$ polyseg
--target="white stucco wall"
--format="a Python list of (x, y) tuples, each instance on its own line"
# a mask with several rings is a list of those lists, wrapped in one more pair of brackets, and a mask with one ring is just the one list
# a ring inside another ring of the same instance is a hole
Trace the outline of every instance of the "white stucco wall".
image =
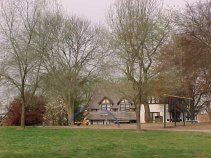
[[(150, 112), (159, 112), (161, 117), (162, 115), (164, 120), (164, 104), (149, 104), (150, 110)], [(143, 106), (142, 104), (140, 113), (141, 115), (141, 123), (145, 123), (145, 113), (144, 104)], [(166, 110), (167, 116), (166, 114), (166, 119), (169, 119), (170, 117), (170, 115), (168, 111), (168, 105), (166, 105)]]

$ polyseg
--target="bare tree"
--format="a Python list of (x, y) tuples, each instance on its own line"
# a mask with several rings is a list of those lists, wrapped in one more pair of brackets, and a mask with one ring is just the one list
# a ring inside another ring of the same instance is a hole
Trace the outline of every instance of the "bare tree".
[(177, 33), (172, 40), (172, 41), (165, 45), (161, 51), (159, 62), (157, 69), (161, 69), (158, 80), (163, 80), (165, 86), (162, 86), (163, 91), (166, 93), (170, 93), (172, 94), (186, 96), (192, 98), (192, 101), (190, 102), (190, 106), (187, 106), (187, 115), (192, 119), (194, 119), (198, 113), (203, 107), (204, 100), (210, 92), (210, 77), (209, 79), (210, 74), (209, 65), (203, 63), (207, 63), (207, 56), (203, 56), (202, 54), (209, 53), (209, 50), (204, 43), (186, 34), (182, 33), (181, 34)]
[[(1, 49), (1, 55), (4, 56), (4, 60), (1, 62), (1, 66), (0, 75), (4, 84), (8, 84), (15, 88), (15, 92), (16, 92), (20, 95), (22, 100), (21, 121), (21, 127), (25, 128), (25, 109), (26, 107), (32, 99), (38, 88), (39, 78), (40, 80), (41, 63), (43, 54), (39, 47), (37, 42), (38, 40), (37, 32), (39, 21), (46, 1), (38, 0), (30, 0), (32, 1), (24, 0), (9, 0), (7, 1), (2, 1), (0, 13), (1, 24), (0, 25)], [(30, 91), (32, 94), (30, 98), (26, 98), (26, 92)]]
[(150, 122), (150, 111), (148, 103), (148, 99), (150, 80), (156, 75), (152, 73), (153, 65), (156, 57), (161, 47), (166, 41), (170, 26), (169, 22), (166, 17), (163, 13), (162, 5), (158, 1), (154, 0), (119, 0), (114, 6), (109, 13), (109, 24), (112, 36), (112, 47), (119, 58), (119, 64), (121, 69), (130, 81), (132, 82), (133, 88), (136, 92), (137, 129), (140, 130), (140, 107), (143, 102), (145, 109), (145, 118), (146, 122)]
[(103, 40), (100, 27), (92, 26), (90, 22), (86, 20), (80, 18), (74, 17), (65, 17), (61, 12), (57, 12), (47, 17), (46, 22), (50, 27), (48, 29), (52, 30), (49, 38), (52, 38), (52, 44), (49, 48), (48, 52), (45, 56), (45, 66), (48, 73), (44, 76), (45, 84), (48, 90), (48, 94), (52, 95), (61, 96), (67, 106), (68, 120), (69, 125), (74, 125), (74, 109), (77, 105), (85, 103), (86, 100), (89, 94), (90, 83), (92, 75), (95, 70), (102, 59), (104, 52), (101, 48)]
[(204, 43), (210, 50), (211, 48), (211, 12), (210, 8), (211, 6), (211, 2), (210, 0), (207, 0), (203, 1), (199, 1), (195, 3), (192, 4), (187, 2), (185, 10), (182, 12), (177, 13), (176, 23), (178, 26), (179, 32), (182, 32), (193, 37), (199, 41)]
[[(188, 94), (193, 100), (188, 110), (191, 118), (194, 119), (198, 112), (203, 108), (203, 104), (204, 100), (209, 93), (210, 95), (211, 79), (210, 80), (211, 72), (211, 66), (210, 62), (211, 54), (211, 9), (210, 11), (211, 4), (211, 0), (207, 0), (203, 1), (199, 1), (193, 4), (187, 3), (185, 9), (181, 12), (177, 12), (175, 21), (176, 29), (176, 38), (172, 40), (175, 42), (172, 46), (177, 47), (171, 50), (171, 54), (175, 52), (173, 56), (172, 56), (174, 60), (177, 60), (177, 67), (181, 67), (176, 71), (180, 70), (180, 76), (183, 80), (183, 84), (182, 88), (185, 92), (187, 96)], [(176, 52), (175, 50), (179, 50)]]

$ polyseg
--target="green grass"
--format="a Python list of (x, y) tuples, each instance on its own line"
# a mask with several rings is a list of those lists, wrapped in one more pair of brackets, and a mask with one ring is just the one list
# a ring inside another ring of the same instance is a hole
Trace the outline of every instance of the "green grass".
[(140, 158), (148, 157), (171, 158), (188, 158), (195, 157), (204, 158), (202, 157), (211, 158), (211, 134), (193, 133), (169, 132), (149, 132), (121, 131), (97, 130), (79, 129), (59, 129), (37, 128), (28, 128), (24, 130), (17, 128), (0, 128), (0, 158), (55, 158), (71, 158), (75, 157), (80, 158)]

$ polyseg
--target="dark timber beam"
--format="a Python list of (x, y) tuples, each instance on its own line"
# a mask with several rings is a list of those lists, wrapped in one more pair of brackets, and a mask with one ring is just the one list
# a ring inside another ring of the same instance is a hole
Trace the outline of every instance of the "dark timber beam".
[(164, 128), (166, 128), (166, 103), (164, 103)]

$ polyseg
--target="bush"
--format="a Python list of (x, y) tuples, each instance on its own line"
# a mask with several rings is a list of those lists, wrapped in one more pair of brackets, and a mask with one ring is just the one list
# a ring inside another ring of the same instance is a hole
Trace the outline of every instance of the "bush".
[[(46, 103), (43, 97), (41, 96), (34, 96), (33, 99), (33, 101), (26, 107), (25, 112), (25, 124), (28, 125), (38, 125), (42, 124), (44, 120), (45, 108)], [(14, 126), (20, 125), (21, 119), (21, 112), (22, 102), (20, 97), (17, 97), (10, 103), (8, 112), (4, 122), (4, 124), (9, 126), (16, 125)], [(30, 97), (30, 94), (26, 95), (29, 97)]]
[(67, 107), (64, 101), (61, 97), (56, 97), (58, 98), (51, 99), (51, 101), (45, 106), (46, 110), (45, 117), (44, 115), (45, 121), (45, 125), (67, 125), (68, 119), (66, 108)]

